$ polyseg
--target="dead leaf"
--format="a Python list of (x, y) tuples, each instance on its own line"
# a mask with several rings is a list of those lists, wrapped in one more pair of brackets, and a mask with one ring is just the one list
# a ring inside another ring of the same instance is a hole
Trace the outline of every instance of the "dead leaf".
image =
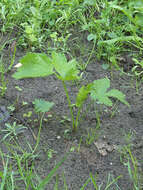
[(115, 148), (115, 146), (113, 145), (109, 145), (106, 141), (99, 139), (98, 141), (94, 142), (94, 143), (97, 148), (99, 152), (102, 156), (105, 156), (109, 153), (107, 152), (112, 152)]

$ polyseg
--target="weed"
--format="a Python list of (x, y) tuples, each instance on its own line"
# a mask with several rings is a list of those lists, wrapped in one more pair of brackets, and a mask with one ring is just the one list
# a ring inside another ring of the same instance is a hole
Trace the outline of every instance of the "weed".
[(133, 189), (136, 190), (140, 190), (142, 186), (142, 177), (138, 170), (138, 162), (136, 158), (134, 156), (131, 151), (131, 147), (129, 145), (127, 146), (122, 147), (120, 151), (121, 153), (121, 162), (126, 166), (128, 170), (129, 176), (133, 184)]
[(7, 88), (7, 84), (8, 82), (5, 78), (6, 68), (5, 70), (4, 64), (2, 58), (0, 60), (0, 92), (1, 96), (4, 96), (6, 92)]
[[(110, 174), (109, 173), (107, 182), (104, 189), (105, 190), (109, 190), (114, 185), (115, 188), (116, 186), (116, 190), (120, 190), (119, 186), (117, 184), (118, 179), (119, 179), (123, 176), (119, 176), (115, 178)], [(97, 179), (97, 175), (93, 176), (93, 174), (90, 174), (90, 179), (89, 177), (85, 183), (81, 189), (80, 187), (80, 190), (84, 190), (90, 181), (93, 183), (93, 186), (95, 190), (101, 190), (103, 185), (103, 184), (98, 185), (97, 182), (96, 177)]]
[(6, 129), (4, 129), (1, 131), (6, 133), (2, 139), (3, 142), (7, 137), (10, 137), (10, 140), (14, 138), (18, 139), (17, 138), (17, 136), (22, 133), (23, 133), (25, 129), (26, 129), (28, 128), (22, 125), (19, 125), (15, 122), (13, 122), (12, 126), (10, 123), (6, 123), (6, 125), (5, 123)]
[(55, 74), (57, 78), (58, 79), (62, 82), (63, 86), (67, 99), (71, 116), (72, 123), (72, 127), (73, 131), (77, 131), (78, 123), (83, 105), (85, 101), (88, 98), (89, 94), (92, 100), (101, 104), (104, 104), (108, 106), (112, 106), (112, 101), (108, 97), (112, 97), (117, 99), (123, 103), (129, 106), (129, 105), (125, 99), (125, 95), (121, 92), (119, 90), (113, 89), (109, 91), (106, 90), (111, 87), (110, 86), (110, 80), (107, 78), (96, 80), (94, 82), (87, 85), (86, 86), (84, 85), (80, 88), (78, 93), (76, 97), (76, 101), (75, 104), (77, 108), (77, 113), (75, 118), (72, 104), (73, 105), (70, 99), (70, 97), (66, 83), (68, 81), (73, 81), (78, 80), (82, 77), (80, 76), (79, 75), (79, 71), (77, 68), (77, 63), (74, 59), (68, 62), (67, 62), (66, 58), (63, 54), (59, 54), (54, 52), (52, 54), (52, 58), (47, 57), (45, 54), (28, 53), (25, 57), (22, 58), (20, 62), (23, 64), (13, 76), (16, 80), (17, 79), (32, 77), (41, 77), (48, 76), (52, 74)]
[(87, 135), (85, 139), (85, 141), (87, 145), (91, 145), (96, 139), (97, 141), (97, 139), (99, 135), (98, 131), (99, 127), (97, 127), (94, 129), (91, 128), (91, 129), (87, 131)]
[(139, 87), (141, 84), (143, 80), (143, 60), (141, 61), (136, 60), (138, 59), (133, 58), (134, 63), (135, 61), (135, 65), (132, 69), (132, 73), (133, 72), (136, 78), (136, 90), (138, 94), (139, 91)]

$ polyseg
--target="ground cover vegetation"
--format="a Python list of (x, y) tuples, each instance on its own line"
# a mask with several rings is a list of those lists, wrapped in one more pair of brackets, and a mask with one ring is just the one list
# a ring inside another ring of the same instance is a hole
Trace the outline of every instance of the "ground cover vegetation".
[(143, 104), (142, 100), (143, 90), (143, 21), (143, 0), (137, 0), (51, 0), (0, 0), (0, 7), (0, 190), (73, 190), (143, 190)]

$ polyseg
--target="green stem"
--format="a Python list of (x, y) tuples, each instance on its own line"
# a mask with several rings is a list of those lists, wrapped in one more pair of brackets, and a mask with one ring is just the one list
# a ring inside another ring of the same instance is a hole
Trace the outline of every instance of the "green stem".
[(85, 65), (85, 69), (89, 63), (90, 60), (93, 54), (95, 47), (95, 42), (94, 42), (90, 55)]
[(42, 125), (43, 118), (45, 114), (44, 112), (43, 115), (41, 117), (40, 121), (40, 125), (37, 137), (37, 139), (35, 147), (33, 151), (33, 154), (35, 152), (39, 144), (40, 140), (40, 136)]
[(71, 102), (68, 91), (66, 85), (64, 81), (62, 81), (63, 85), (66, 95), (69, 107), (72, 121), (72, 127), (74, 131), (75, 125), (75, 121), (73, 111)]
[(10, 71), (13, 65), (15, 60), (16, 50), (16, 46), (15, 44), (14, 49), (12, 59), (10, 64), (8, 68), (8, 71)]
[(82, 106), (80, 106), (77, 113), (76, 118), (74, 131), (78, 130), (77, 129), (79, 119), (81, 110), (82, 108)]

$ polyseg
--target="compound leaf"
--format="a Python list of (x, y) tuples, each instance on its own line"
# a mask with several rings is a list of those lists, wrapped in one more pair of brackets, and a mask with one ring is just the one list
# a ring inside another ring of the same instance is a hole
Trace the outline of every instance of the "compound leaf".
[(34, 107), (35, 105), (35, 110), (36, 112), (40, 112), (44, 113), (47, 112), (53, 107), (54, 103), (53, 102), (49, 102), (42, 99), (36, 99), (33, 101)]

